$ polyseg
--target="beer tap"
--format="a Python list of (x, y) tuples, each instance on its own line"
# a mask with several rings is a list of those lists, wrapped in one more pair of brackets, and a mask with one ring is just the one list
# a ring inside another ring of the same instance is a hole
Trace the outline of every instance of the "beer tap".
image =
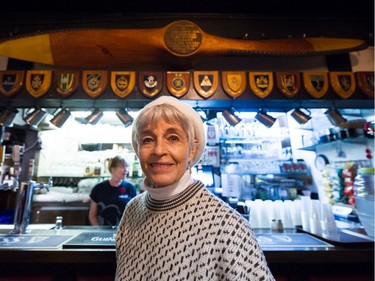
[(30, 158), (28, 175), (30, 180), (21, 182), (18, 192), (14, 222), (14, 228), (11, 234), (21, 234), (25, 233), (30, 221), (30, 216), (32, 200), (35, 188), (46, 188), (48, 192), (51, 186), (52, 187), (53, 182), (51, 176), (49, 179), (48, 184), (42, 183), (44, 182), (38, 183), (32, 180), (34, 172), (34, 164), (35, 160)]
[(52, 177), (49, 177), (48, 182), (46, 185), (44, 182), (40, 182), (39, 184), (37, 183), (35, 184), (35, 188), (39, 188), (41, 189), (45, 188), (47, 191), (48, 192), (50, 191), (50, 187), (54, 186), (53, 185), (53, 181)]
[(15, 178), (12, 183), (13, 184), (9, 184), (8, 182), (1, 184), (0, 185), (0, 190), (6, 191), (11, 190), (14, 192), (16, 192), (18, 190), (18, 186), (19, 184), (18, 179)]
[[(11, 190), (14, 192), (16, 192), (18, 190), (19, 186), (19, 162), (15, 161), (17, 162), (14, 162), (14, 174), (11, 178), (5, 179), (5, 177), (2, 184), (0, 184), (0, 190), (5, 190), (3, 191)], [(8, 177), (10, 177), (9, 175)]]
[(15, 162), (14, 167), (14, 177), (11, 187), (13, 191), (17, 191), (19, 187), (19, 180), (20, 168), (20, 164), (19, 160)]

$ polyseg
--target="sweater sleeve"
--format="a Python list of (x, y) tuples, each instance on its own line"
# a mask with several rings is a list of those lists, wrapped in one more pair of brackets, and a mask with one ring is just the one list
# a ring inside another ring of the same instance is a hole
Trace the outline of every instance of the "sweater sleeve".
[(225, 262), (228, 263), (226, 267), (227, 269), (225, 280), (244, 280), (253, 281), (257, 280), (268, 281), (273, 281), (275, 280), (267, 264), (267, 262), (263, 252), (260, 247), (255, 235), (249, 224), (241, 218), (236, 219), (236, 213), (233, 219), (227, 220), (226, 225), (224, 229), (227, 229), (225, 238), (227, 246), (222, 250), (226, 252)]

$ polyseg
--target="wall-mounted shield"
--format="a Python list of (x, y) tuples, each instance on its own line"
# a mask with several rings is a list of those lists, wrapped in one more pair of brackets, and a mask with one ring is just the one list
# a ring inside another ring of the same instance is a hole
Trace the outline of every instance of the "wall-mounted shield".
[(67, 97), (73, 94), (77, 89), (79, 81), (80, 75), (79, 71), (64, 71), (58, 70), (54, 72), (54, 87), (59, 95), (64, 96), (62, 97)]
[(306, 90), (312, 97), (316, 98), (320, 98), (324, 96), (327, 92), (329, 87), (328, 74), (327, 72), (303, 72), (303, 80), (304, 86)]
[(329, 75), (331, 85), (334, 91), (341, 97), (345, 99), (350, 98), (348, 97), (352, 96), (355, 91), (356, 86), (354, 74), (351, 72), (346, 71), (342, 72), (330, 72)]
[(250, 87), (253, 93), (260, 98), (264, 98), (268, 96), (271, 92), (273, 88), (274, 84), (273, 77), (273, 73), (271, 72), (250, 72), (249, 75), (249, 81)]
[(190, 87), (190, 72), (176, 72), (168, 71), (167, 74), (167, 88), (170, 93), (177, 98), (179, 98), (185, 95), (188, 91)]
[(52, 71), (46, 70), (28, 70), (26, 76), (26, 88), (30, 95), (31, 95), (36, 98), (39, 98), (46, 94), (49, 89), (51, 85), (52, 77)]
[(230, 96), (232, 98), (236, 98), (242, 95), (246, 87), (246, 74), (245, 72), (237, 71), (224, 71), (221, 73), (222, 85), (224, 90), (226, 94)]
[(368, 71), (361, 71), (355, 73), (358, 85), (362, 92), (369, 98), (373, 99), (374, 97), (374, 72)]
[(293, 97), (298, 93), (301, 86), (301, 80), (300, 73), (294, 72), (277, 72), (276, 75), (277, 85), (279, 89), (283, 95), (289, 98)]
[(142, 71), (140, 72), (139, 73), (139, 87), (143, 95), (144, 95), (149, 98), (151, 98), (155, 96), (161, 91), (163, 82), (163, 73), (161, 72), (146, 71)]
[(23, 85), (25, 73), (25, 71), (0, 71), (0, 83), (1, 81), (0, 88), (0, 92), (5, 96), (9, 97), (14, 95), (20, 91)]
[(108, 78), (108, 72), (105, 70), (86, 70), (82, 72), (82, 85), (85, 92), (85, 93), (94, 98), (97, 97), (103, 93), (107, 86)]
[(135, 86), (135, 75), (136, 75), (135, 71), (112, 71), (111, 74), (111, 87), (113, 91), (118, 97), (123, 98), (127, 97), (133, 90)]
[(208, 98), (212, 96), (216, 91), (218, 87), (218, 81), (219, 77), (218, 75), (218, 71), (194, 71), (193, 75), (194, 77), (194, 86), (199, 95), (203, 97), (204, 98)]

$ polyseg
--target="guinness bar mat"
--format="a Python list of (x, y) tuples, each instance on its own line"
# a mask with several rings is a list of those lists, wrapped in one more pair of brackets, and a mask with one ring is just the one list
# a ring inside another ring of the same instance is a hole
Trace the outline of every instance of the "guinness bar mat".
[(53, 248), (57, 248), (67, 241), (73, 237), (69, 235), (39, 235), (23, 234), (19, 235), (15, 234), (8, 235), (0, 235), (0, 249), (32, 249), (39, 248), (37, 249)]
[(320, 240), (307, 234), (301, 233), (263, 233), (261, 234), (256, 234), (256, 237), (261, 247), (262, 248), (275, 247), (279, 248), (280, 247), (296, 248), (315, 247), (333, 247), (333, 245)]
[[(256, 236), (259, 243), (262, 248), (273, 247), (293, 248), (316, 247), (333, 247), (333, 246), (325, 242), (311, 236), (307, 234), (301, 233), (268, 233), (264, 234), (257, 234)], [(115, 239), (116, 233), (112, 232), (100, 232), (92, 233), (86, 232), (88, 233), (82, 233), (72, 239), (63, 245), (63, 249), (74, 248), (102, 248), (115, 249)]]
[(113, 249), (115, 248), (115, 244), (116, 232), (111, 231), (113, 232), (84, 232), (78, 235), (63, 245), (63, 249), (74, 248), (108, 248)]

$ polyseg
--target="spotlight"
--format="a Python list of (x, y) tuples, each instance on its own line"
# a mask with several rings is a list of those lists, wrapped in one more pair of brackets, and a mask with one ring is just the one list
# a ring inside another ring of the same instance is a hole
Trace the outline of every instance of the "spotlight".
[(241, 119), (237, 116), (238, 112), (232, 107), (231, 108), (224, 110), (222, 113), (223, 116), (226, 120), (231, 126), (236, 126), (240, 121), (241, 123)]
[(205, 111), (201, 108), (197, 106), (195, 109), (195, 110), (198, 114), (200, 117), (202, 121), (203, 122), (207, 121), (207, 115)]
[(94, 125), (103, 117), (103, 113), (100, 109), (96, 108), (95, 108), (92, 113), (85, 118), (86, 122), (89, 124)]
[(70, 111), (66, 109), (62, 108), (61, 109), (50, 121), (52, 124), (59, 128), (61, 128), (71, 115)]
[(134, 119), (129, 114), (125, 109), (121, 109), (121, 108), (116, 111), (117, 118), (118, 117), (124, 125), (126, 127), (130, 126), (133, 122)]
[(291, 116), (301, 125), (302, 125), (308, 122), (311, 118), (311, 112), (307, 109), (303, 107), (297, 107), (291, 114)]
[(0, 126), (11, 126), (18, 112), (18, 110), (14, 108), (7, 108), (6, 110), (1, 113), (0, 118)]
[(326, 115), (328, 119), (331, 123), (332, 125), (336, 126), (340, 126), (347, 122), (347, 121), (340, 113), (337, 108), (333, 107), (329, 109), (324, 113)]
[(40, 122), (44, 119), (47, 114), (47, 112), (39, 108), (35, 108), (31, 113), (27, 114), (27, 116), (23, 118), (23, 119), (27, 125), (34, 126), (38, 126)]
[(258, 121), (264, 125), (269, 128), (273, 126), (273, 125), (276, 121), (276, 118), (275, 118), (268, 114), (266, 110), (262, 108), (262, 109), (259, 110), (255, 117)]

